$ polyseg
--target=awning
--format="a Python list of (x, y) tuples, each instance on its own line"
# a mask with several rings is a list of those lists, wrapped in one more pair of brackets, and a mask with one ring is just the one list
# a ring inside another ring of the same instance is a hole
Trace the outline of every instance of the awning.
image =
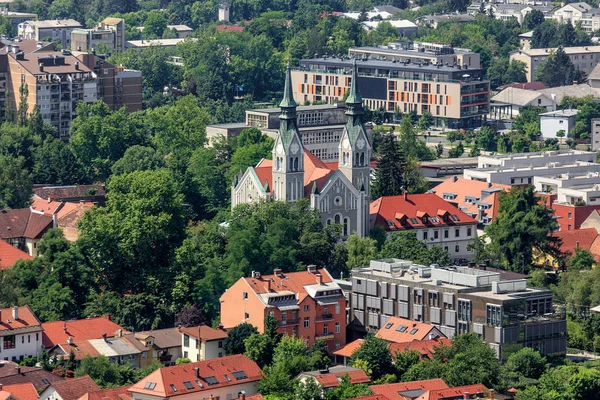
[(277, 308), (281, 311), (295, 310), (299, 310), (300, 307), (297, 305), (288, 305), (284, 306), (278, 306)]

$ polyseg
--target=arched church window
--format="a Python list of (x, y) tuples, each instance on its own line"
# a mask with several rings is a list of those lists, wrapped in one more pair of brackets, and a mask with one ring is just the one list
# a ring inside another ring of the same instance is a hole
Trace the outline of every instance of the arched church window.
[(360, 166), (364, 166), (366, 165), (365, 162), (365, 154), (364, 152), (360, 154)]
[(293, 171), (293, 157), (290, 157), (290, 163), (289, 170), (292, 171)]
[(336, 214), (334, 217), (334, 223), (336, 224), (340, 224), (341, 222), (341, 218), (340, 214)]
[(349, 226), (349, 219), (347, 216), (345, 219), (344, 217), (343, 230), (343, 236), (348, 236)]
[(299, 160), (297, 156), (294, 160), (294, 171), (298, 171), (299, 169)]
[(281, 169), (281, 158), (279, 157), (277, 157), (276, 162), (276, 169), (279, 170)]

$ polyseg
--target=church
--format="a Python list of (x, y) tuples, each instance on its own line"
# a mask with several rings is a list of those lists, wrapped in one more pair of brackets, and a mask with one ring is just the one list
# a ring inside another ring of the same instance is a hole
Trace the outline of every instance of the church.
[(350, 85), (350, 92), (346, 100), (346, 121), (339, 145), (339, 157), (337, 162), (323, 162), (304, 147), (297, 126), (296, 103), (293, 97), (290, 67), (287, 68), (283, 99), (280, 104), (280, 126), (272, 152), (272, 160), (263, 159), (254, 167), (249, 167), (241, 177), (236, 177), (233, 182), (231, 203), (233, 208), (239, 204), (268, 199), (283, 201), (295, 201), (301, 198), (309, 199), (311, 206), (319, 210), (323, 224), (337, 223), (342, 226), (343, 239), (355, 232), (361, 237), (368, 236), (370, 223), (369, 218), (370, 194), (370, 160), (372, 149), (367, 132), (362, 120), (363, 111), (362, 100), (357, 85), (357, 69), (354, 63)]

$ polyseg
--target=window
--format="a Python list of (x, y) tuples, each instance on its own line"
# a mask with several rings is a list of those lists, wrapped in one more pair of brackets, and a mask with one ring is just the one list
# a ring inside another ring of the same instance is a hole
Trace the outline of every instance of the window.
[(189, 358), (188, 355), (189, 355), (188, 352), (189, 351), (184, 351), (184, 358)]
[(210, 377), (205, 377), (204, 380), (209, 386), (211, 386), (219, 384), (219, 381), (214, 377), (216, 376), (208, 376)]
[(458, 325), (458, 334), (468, 333), (469, 331), (469, 324), (465, 322), (459, 322)]
[(247, 300), (248, 298), (248, 294), (247, 292), (243, 292), (243, 300)]
[(460, 230), (461, 229), (457, 228), (455, 230), (455, 237), (459, 237), (460, 235)]
[(568, 214), (568, 219), (572, 219), (572, 214), (570, 211)]
[(310, 309), (310, 305), (304, 305), (304, 311), (309, 311)]
[(341, 329), (341, 327), (340, 322), (336, 322), (335, 325), (335, 333), (340, 333)]
[(189, 347), (190, 338), (189, 335), (185, 334), (184, 335), (184, 347)]
[(244, 318), (247, 319), (249, 318), (249, 313), (246, 312)]
[(324, 324), (323, 328), (323, 332), (324, 334), (328, 334), (329, 333), (328, 328), (328, 324)]
[(470, 321), (471, 319), (471, 303), (469, 300), (465, 300), (459, 299), (458, 302), (458, 319), (464, 321)]
[(241, 380), (246, 379), (248, 378), (245, 372), (243, 371), (233, 371), (232, 374), (236, 380)]
[(50, 381), (48, 379), (44, 378), (42, 378), (41, 381), (44, 385), (50, 385)]
[(434, 231), (434, 239), (438, 239), (439, 235), (439, 233), (436, 229), (436, 231)]
[(492, 305), (488, 304), (486, 308), (486, 321), (488, 325), (499, 326), (501, 326), (501, 307), (496, 305)]
[(468, 237), (472, 236), (472, 229), (473, 228), (469, 227), (467, 229), (467, 235)]
[(16, 346), (16, 339), (15, 335), (4, 336), (3, 348), (6, 349), (14, 349)]
[(223, 341), (219, 341), (218, 344), (218, 348), (223, 348)]
[[(156, 383), (154, 382), (149, 382), (151, 381), (145, 383), (144, 389), (150, 390), (154, 390), (155, 386), (156, 388)], [(44, 380), (46, 379), (42, 379), (42, 383)], [(48, 384), (50, 383), (49, 381)]]
[(219, 352), (218, 355), (219, 358), (223, 357), (223, 353), (221, 352)]
[(423, 240), (427, 240), (428, 238), (428, 233), (427, 231), (423, 231)]
[(447, 238), (445, 239), (449, 238), (449, 230), (444, 230), (444, 238)]
[(336, 351), (337, 350), (341, 348), (340, 342), (336, 342), (335, 347)]
[(189, 381), (184, 381), (186, 382), (183, 382), (184, 387), (188, 390), (193, 390), (194, 388), (193, 384)]
[(171, 389), (173, 392), (177, 392), (177, 389), (174, 384), (171, 384), (169, 385)]
[(569, 231), (572, 230), (572, 224), (571, 226), (569, 223), (568, 228)]
[(309, 328), (310, 324), (310, 319), (309, 317), (305, 317), (304, 320), (304, 328)]
[(24, 344), (24, 335), (21, 336), (22, 340), (22, 344)]
[(455, 245), (455, 251), (456, 253), (460, 252), (460, 245)]
[(340, 304), (339, 303), (335, 305), (335, 312), (336, 314), (340, 314), (341, 310)]
[(428, 305), (431, 307), (438, 307), (439, 305), (439, 301), (438, 292), (436, 292), (430, 291), (432, 292), (428, 292)]
[(408, 333), (411, 335), (417, 334), (416, 333), (418, 330), (418, 328), (414, 328)]

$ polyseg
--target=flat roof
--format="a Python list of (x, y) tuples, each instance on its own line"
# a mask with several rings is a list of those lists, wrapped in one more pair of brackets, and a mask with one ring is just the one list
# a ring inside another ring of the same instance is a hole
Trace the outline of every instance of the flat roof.
[(217, 128), (224, 129), (237, 128), (246, 127), (250, 128), (250, 126), (245, 126), (247, 125), (243, 122), (239, 122), (241, 123), (230, 123), (216, 124), (212, 124), (205, 126), (208, 128)]
[(578, 113), (578, 109), (567, 109), (563, 110), (560, 110), (548, 112), (540, 114), (540, 116), (557, 117), (569, 117), (574, 116)]
[(562, 156), (584, 154), (591, 155), (595, 155), (595, 152), (579, 150), (557, 150), (552, 151), (535, 152), (527, 153), (501, 154), (479, 156), (478, 159), (492, 158), (493, 159), (527, 159), (539, 157), (542, 158), (550, 156)]
[(477, 158), (471, 157), (462, 157), (464, 158), (441, 159), (430, 161), (426, 161), (420, 162), (421, 166), (424, 167), (449, 166), (464, 166), (477, 165), (478, 163)]
[[(174, 38), (170, 39), (166, 39), (146, 40), (134, 40), (126, 42), (126, 47), (140, 48), (145, 47), (149, 47), (153, 45), (166, 47), (167, 46), (175, 46), (180, 43), (187, 39), (185, 38)], [(189, 40), (194, 40), (193, 38)]]
[[(462, 68), (442, 65), (438, 66), (432, 64), (419, 66), (419, 64), (413, 63), (403, 64), (405, 63), (382, 60), (377, 60), (369, 59), (365, 60), (361, 59), (357, 59), (357, 67), (384, 68), (394, 70), (410, 70), (417, 71), (440, 72), (455, 72), (462, 71), (466, 72), (471, 71), (481, 72), (480, 68), (470, 68), (472, 67)], [(320, 58), (304, 59), (300, 60), (300, 64), (321, 64), (338, 66), (343, 67), (353, 67), (354, 59), (344, 57), (343, 59), (330, 57), (326, 58)]]
[[(600, 45), (596, 46), (584, 46), (568, 47), (564, 47), (563, 49), (567, 55), (571, 54), (588, 53), (596, 53), (600, 52)], [(519, 50), (511, 52), (511, 54), (522, 54), (530, 56), (539, 56), (548, 55), (552, 51), (556, 51), (556, 48), (540, 48), (536, 49), (529, 49)]]
[[(304, 106), (298, 106), (296, 109), (297, 112), (301, 112), (306, 111), (306, 112), (332, 109), (341, 109), (345, 110), (345, 102), (339, 102), (332, 104), (327, 104)], [(251, 109), (246, 111), (246, 113), (258, 113), (277, 114), (281, 113), (281, 108), (277, 106), (264, 108), (256, 109)]]
[(33, 25), (39, 28), (69, 28), (82, 27), (82, 24), (77, 21), (73, 19), (64, 19), (60, 20), (48, 20), (30, 21), (26, 21), (28, 24)]
[(449, 54), (440, 54), (430, 51), (421, 52), (415, 49), (411, 50), (400, 49), (392, 48), (385, 46), (364, 46), (360, 47), (351, 48), (350, 52), (354, 51), (367, 52), (378, 52), (390, 54), (401, 55), (410, 55), (441, 56), (450, 56), (454, 54), (476, 54), (474, 52), (456, 48), (450, 47), (454, 52)]

